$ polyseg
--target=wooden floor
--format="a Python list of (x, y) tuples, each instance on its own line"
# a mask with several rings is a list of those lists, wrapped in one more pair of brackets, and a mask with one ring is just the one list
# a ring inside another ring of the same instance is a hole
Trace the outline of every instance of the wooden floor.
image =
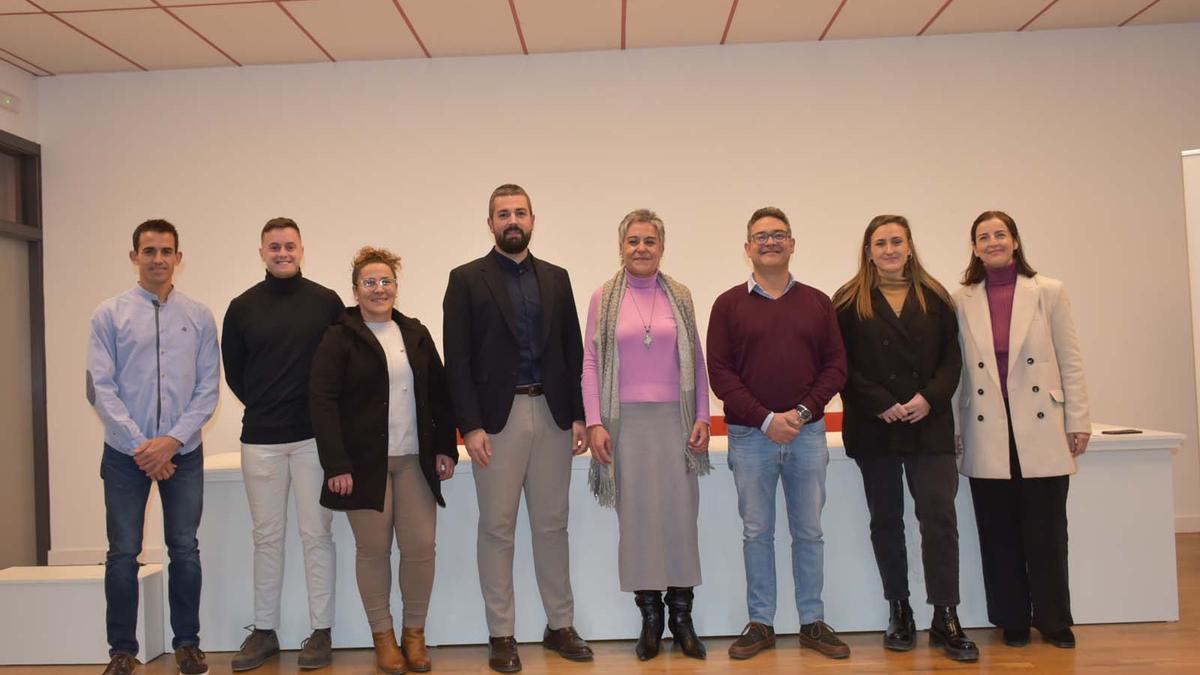
[[(1177, 535), (1181, 618), (1178, 623), (1152, 624), (1087, 625), (1075, 627), (1079, 648), (1064, 651), (1039, 641), (1035, 630), (1032, 645), (1018, 649), (1003, 646), (998, 630), (975, 629), (969, 632), (981, 647), (981, 660), (975, 664), (961, 664), (950, 661), (928, 646), (923, 632), (918, 648), (906, 654), (884, 651), (879, 632), (842, 635), (854, 652), (849, 660), (833, 661), (809, 650), (800, 651), (795, 636), (780, 636), (777, 648), (748, 661), (730, 661), (724, 653), (733, 638), (710, 638), (705, 641), (711, 657), (705, 662), (668, 652), (649, 662), (639, 663), (632, 652), (632, 641), (593, 642), (597, 657), (593, 663), (580, 664), (568, 662), (534, 644), (520, 646), (525, 674), (692, 673), (794, 673), (800, 670), (825, 673), (866, 672), (896, 673), (953, 670), (1008, 672), (1033, 670), (1051, 673), (1200, 673), (1200, 534)], [(316, 671), (300, 671), (296, 666), (296, 652), (292, 651), (252, 672), (256, 675), (271, 675), (307, 672), (317, 675), (368, 675), (375, 672), (371, 650), (337, 650), (333, 667)], [(488, 673), (485, 646), (433, 648), (434, 673)], [(45, 666), (41, 667), (0, 667), (0, 674), (67, 675), (100, 673), (102, 666)], [(171, 655), (164, 655), (138, 671), (147, 675), (173, 675), (177, 673)], [(209, 653), (210, 673), (230, 673), (231, 653)]]

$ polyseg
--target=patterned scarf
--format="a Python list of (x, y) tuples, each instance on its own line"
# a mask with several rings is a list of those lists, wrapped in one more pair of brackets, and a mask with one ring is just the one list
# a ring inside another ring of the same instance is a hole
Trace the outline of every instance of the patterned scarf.
[[(680, 370), (680, 400), (682, 425), (681, 445), (688, 472), (698, 475), (707, 475), (712, 469), (708, 452), (694, 453), (686, 446), (696, 419), (695, 349), (697, 330), (692, 299), (688, 288), (660, 272), (657, 276), (658, 285), (666, 293), (677, 328), (676, 345)], [(619, 360), (616, 328), (627, 286), (626, 271), (622, 269), (602, 287), (595, 332), (591, 338), (597, 355), (599, 369), (601, 421), (615, 445), (619, 434)], [(592, 458), (588, 478), (589, 487), (602, 507), (616, 507), (615, 455), (612, 464), (605, 465)]]

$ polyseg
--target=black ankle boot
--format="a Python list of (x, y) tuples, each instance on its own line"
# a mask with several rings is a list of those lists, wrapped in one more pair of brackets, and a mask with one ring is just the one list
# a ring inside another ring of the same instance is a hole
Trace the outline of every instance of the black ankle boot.
[(669, 611), (668, 625), (674, 638), (674, 642), (678, 645), (686, 656), (698, 659), (706, 659), (706, 648), (696, 634), (691, 616), (694, 594), (692, 588), (669, 587), (666, 594), (665, 601)]
[(914, 648), (916, 631), (912, 608), (907, 600), (895, 600), (889, 602), (889, 620), (887, 630), (883, 637), (883, 642), (886, 649), (894, 651), (908, 651)]
[(650, 660), (658, 655), (664, 628), (664, 606), (661, 591), (636, 591), (635, 596), (635, 603), (641, 612), (642, 616), (642, 628), (635, 649), (635, 653), (640, 661)]
[(979, 651), (977, 645), (967, 637), (962, 629), (954, 606), (936, 606), (929, 634), (931, 646), (938, 647), (943, 647), (945, 653), (950, 659), (958, 661), (976, 661), (979, 657)]

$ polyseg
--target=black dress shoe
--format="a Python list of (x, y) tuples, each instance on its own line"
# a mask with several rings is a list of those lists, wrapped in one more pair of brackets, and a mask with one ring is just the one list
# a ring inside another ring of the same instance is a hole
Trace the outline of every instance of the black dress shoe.
[(669, 587), (665, 597), (665, 603), (669, 611), (668, 626), (676, 643), (687, 657), (698, 659), (706, 659), (706, 648), (697, 635), (695, 631), (691, 615), (694, 597), (693, 588)]
[(1042, 631), (1043, 638), (1056, 647), (1066, 649), (1073, 649), (1077, 646), (1075, 636), (1070, 627), (1065, 627), (1059, 630), (1048, 632)]
[(1030, 641), (1030, 629), (1027, 627), (1023, 628), (1003, 628), (1003, 640), (1005, 645), (1018, 648), (1027, 646)]
[(513, 673), (522, 670), (516, 642), (513, 636), (489, 637), (489, 658), (488, 665), (493, 671), (504, 673)]
[(664, 607), (661, 591), (636, 591), (635, 596), (635, 603), (642, 614), (642, 627), (635, 649), (635, 653), (639, 660), (643, 661), (651, 659), (657, 656), (660, 650), (661, 640), (665, 626), (664, 621)]
[(912, 609), (907, 600), (889, 601), (889, 620), (887, 630), (883, 637), (883, 642), (886, 649), (894, 651), (908, 651), (914, 648), (916, 629)]
[(977, 645), (967, 637), (960, 624), (954, 606), (935, 606), (934, 617), (929, 631), (931, 645), (935, 647), (942, 647), (948, 658), (957, 661), (977, 661), (979, 657), (979, 651)]
[(573, 626), (569, 626), (552, 630), (547, 625), (543, 637), (543, 646), (547, 649), (557, 652), (563, 658), (574, 661), (591, 661), (593, 657), (593, 652), (586, 642), (579, 635)]

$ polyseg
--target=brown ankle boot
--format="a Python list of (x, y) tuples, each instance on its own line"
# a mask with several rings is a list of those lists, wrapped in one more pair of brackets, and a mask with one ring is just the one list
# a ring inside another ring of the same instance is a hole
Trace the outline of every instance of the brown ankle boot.
[(417, 672), (427, 672), (431, 670), (431, 661), (425, 641), (424, 627), (416, 628), (403, 627), (401, 637), (402, 652), (407, 660), (409, 670)]
[(377, 665), (380, 670), (389, 675), (401, 675), (407, 672), (407, 665), (404, 656), (396, 642), (393, 630), (388, 630), (372, 634)]

